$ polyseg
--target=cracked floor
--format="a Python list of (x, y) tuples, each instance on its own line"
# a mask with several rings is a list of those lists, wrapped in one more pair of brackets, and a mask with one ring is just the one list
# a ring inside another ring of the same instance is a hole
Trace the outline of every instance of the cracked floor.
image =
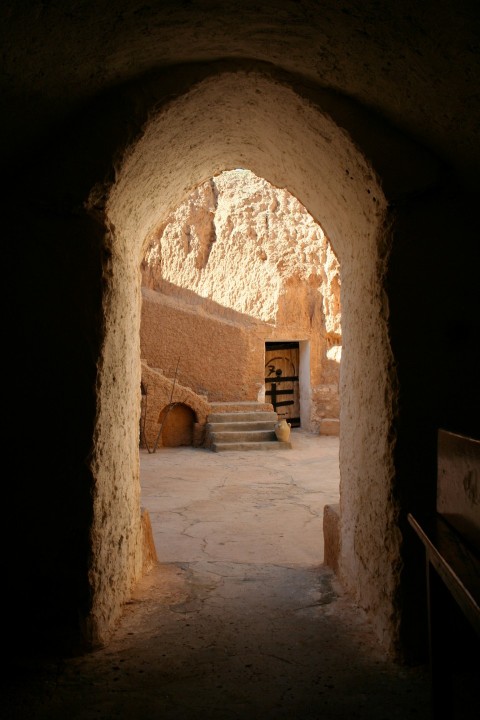
[(323, 563), (323, 506), (338, 501), (338, 438), (315, 436), (298, 429), (292, 431), (292, 450), (215, 453), (205, 449), (167, 448), (152, 454), (141, 452), (142, 503), (149, 511), (159, 564), (140, 582), (108, 646), (86, 656), (62, 661), (33, 674), (29, 682), (17, 678), (16, 701), (4, 704), (3, 718), (39, 720), (246, 720), (312, 720), (344, 718), (387, 720), (430, 717), (428, 676), (425, 668), (403, 668), (384, 657), (363, 614), (343, 592), (334, 575)]

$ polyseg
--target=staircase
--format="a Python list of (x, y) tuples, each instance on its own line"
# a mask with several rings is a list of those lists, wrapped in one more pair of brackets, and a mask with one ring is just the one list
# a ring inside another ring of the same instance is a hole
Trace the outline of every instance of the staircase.
[(278, 420), (277, 413), (272, 410), (268, 410), (263, 403), (237, 403), (233, 406), (221, 403), (212, 403), (212, 412), (207, 419), (205, 441), (205, 446), (215, 452), (237, 450), (267, 450), (290, 449), (292, 446), (290, 442), (281, 442), (277, 440), (274, 429), (275, 424)]

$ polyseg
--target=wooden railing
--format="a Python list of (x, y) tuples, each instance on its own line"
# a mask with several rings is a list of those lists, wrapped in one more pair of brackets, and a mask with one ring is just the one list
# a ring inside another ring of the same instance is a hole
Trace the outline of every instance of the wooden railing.
[[(480, 718), (480, 441), (440, 430), (438, 434), (437, 496), (436, 511), (431, 517), (418, 518), (409, 513), (408, 520), (425, 548), (431, 676), (432, 680), (432, 720), (441, 720), (453, 718)], [(458, 677), (467, 678), (467, 684), (458, 681)], [(457, 697), (466, 691), (469, 699)]]

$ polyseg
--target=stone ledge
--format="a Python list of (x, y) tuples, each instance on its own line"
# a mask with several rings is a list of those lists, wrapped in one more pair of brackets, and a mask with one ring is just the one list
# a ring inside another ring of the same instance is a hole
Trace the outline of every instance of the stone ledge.
[(229, 401), (221, 402), (213, 401), (209, 403), (212, 415), (214, 413), (249, 412), (273, 412), (273, 405), (267, 402), (247, 401)]

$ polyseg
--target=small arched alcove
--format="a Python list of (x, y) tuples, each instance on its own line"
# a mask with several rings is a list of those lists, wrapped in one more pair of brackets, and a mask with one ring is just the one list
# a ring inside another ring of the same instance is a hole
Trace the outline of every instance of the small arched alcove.
[(196, 421), (196, 415), (192, 408), (185, 403), (175, 402), (168, 405), (162, 409), (159, 415), (158, 421), (161, 427), (161, 445), (165, 447), (172, 447), (189, 446), (193, 444), (194, 434), (194, 425)]
[[(112, 244), (112, 271), (109, 288), (99, 416), (97, 424), (98, 450), (104, 447), (105, 433), (112, 434), (112, 424), (126, 428), (119, 457), (112, 442), (110, 454), (99, 457), (98, 494), (112, 494), (109, 469), (114, 456), (118, 483), (124, 485), (131, 500), (131, 514), (135, 513), (138, 496), (131, 469), (138, 480), (138, 417), (131, 418), (131, 407), (140, 407), (140, 354), (139, 350), (140, 282), (138, 270), (151, 233), (194, 187), (227, 168), (246, 167), (275, 186), (290, 190), (324, 229), (341, 263), (343, 352), (342, 358), (340, 435), (341, 513), (341, 577), (363, 607), (368, 607), (379, 637), (388, 648), (396, 641), (397, 623), (392, 620), (399, 580), (400, 544), (396, 506), (393, 498), (393, 449), (390, 433), (393, 411), (393, 391), (391, 357), (387, 331), (387, 309), (382, 290), (385, 254), (387, 203), (375, 174), (346, 132), (313, 102), (304, 99), (287, 86), (267, 76), (251, 72), (225, 72), (205, 79), (172, 101), (149, 120), (143, 135), (124, 159), (106, 205)], [(116, 580), (125, 588), (140, 565), (139, 526), (129, 520), (128, 536), (130, 563), (115, 569)], [(115, 604), (97, 616), (118, 616), (122, 594), (118, 594)], [(111, 532), (123, 535), (125, 529), (120, 522)], [(106, 601), (98, 591), (95, 600), (99, 607)], [(102, 521), (98, 512), (93, 519), (95, 527)], [(105, 570), (98, 567), (98, 578)]]

